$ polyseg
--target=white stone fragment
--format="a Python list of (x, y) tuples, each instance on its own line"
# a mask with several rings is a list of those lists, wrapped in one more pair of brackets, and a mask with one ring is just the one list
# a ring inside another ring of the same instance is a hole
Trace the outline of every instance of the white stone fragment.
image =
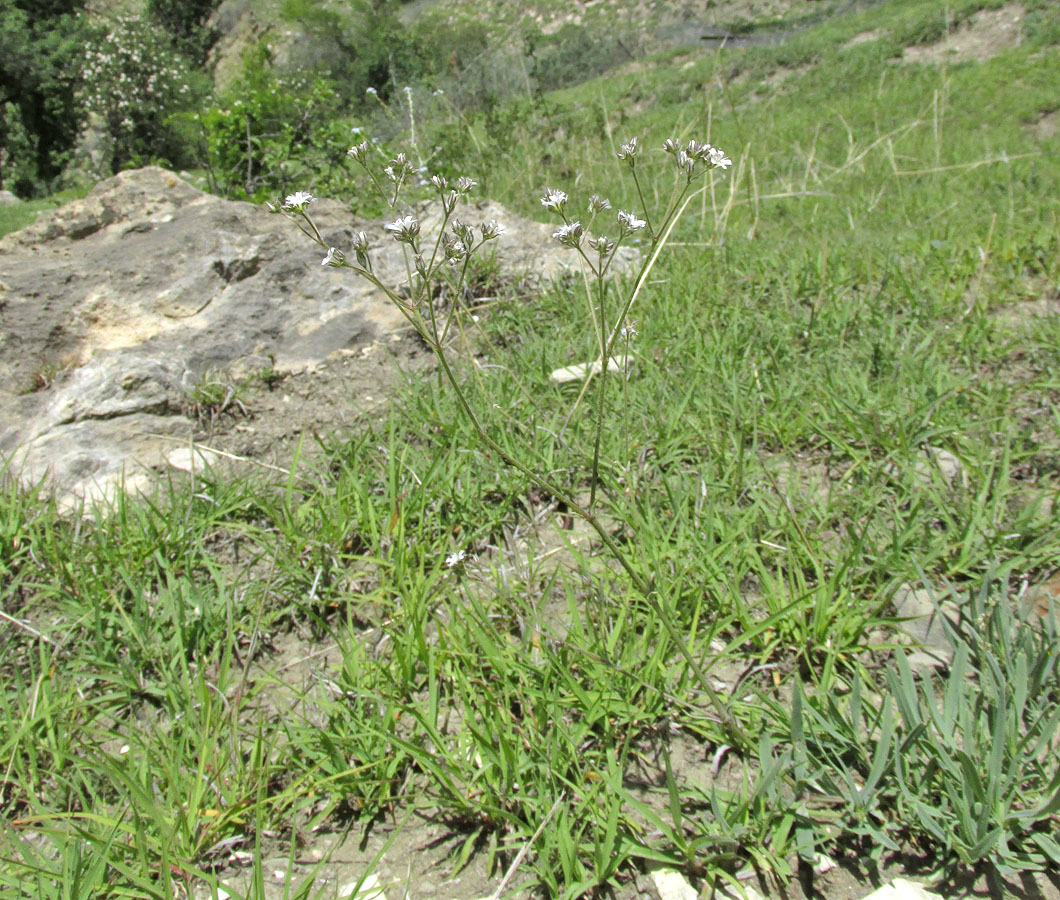
[(380, 879), (374, 872), (361, 879), (351, 881), (341, 885), (336, 896), (341, 900), (386, 900), (385, 894), (380, 885)]
[(902, 878), (897, 878), (867, 896), (862, 900), (943, 900), (940, 895), (927, 891), (921, 884)]
[[(595, 360), (589, 363), (578, 364), (554, 370), (550, 377), (554, 383), (565, 383), (584, 380), (588, 377), (599, 374), (601, 370), (600, 360)], [(608, 372), (622, 372), (627, 366), (627, 358), (611, 358), (608, 363)]]
[(214, 465), (220, 459), (219, 455), (203, 448), (193, 447), (179, 447), (169, 451), (165, 455), (166, 461), (171, 467), (187, 472), (200, 471)]
[(687, 881), (681, 872), (671, 869), (660, 868), (652, 872), (651, 876), (660, 900), (697, 900), (699, 892)]

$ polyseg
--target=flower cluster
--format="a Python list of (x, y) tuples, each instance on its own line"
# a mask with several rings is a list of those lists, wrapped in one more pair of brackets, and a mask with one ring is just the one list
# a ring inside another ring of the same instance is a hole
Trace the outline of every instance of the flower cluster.
[[(618, 236), (615, 241), (603, 234), (595, 233), (589, 236), (601, 214), (611, 209), (610, 201), (595, 193), (590, 196), (586, 209), (589, 217), (586, 225), (568, 215), (569, 197), (564, 191), (548, 187), (540, 199), (541, 206), (559, 215), (563, 222), (552, 235), (561, 245), (578, 251), (597, 277), (604, 277), (619, 246), (625, 239), (646, 228), (652, 242), (658, 241), (661, 233), (678, 213), (678, 204), (687, 194), (694, 177), (711, 169), (727, 169), (733, 164), (721, 149), (691, 139), (683, 146), (672, 138), (665, 141), (662, 150), (674, 159), (678, 179), (669, 206), (655, 229), (646, 209), (642, 218), (632, 211), (618, 210), (616, 217)], [(636, 161), (642, 149), (635, 136), (620, 146), (616, 156), (628, 165), (642, 205), (645, 197), (637, 175)], [(599, 256), (595, 262), (583, 251), (583, 237), (589, 248)]]
[[(150, 141), (150, 136), (162, 130), (167, 115), (188, 104), (192, 92), (190, 68), (184, 58), (172, 50), (164, 33), (138, 18), (119, 17), (100, 39), (86, 45), (81, 96), (85, 108), (103, 118), (112, 137), (123, 143)], [(125, 155), (137, 154), (144, 149), (137, 145), (126, 148)]]
[(732, 165), (732, 160), (728, 158), (722, 150), (707, 143), (701, 143), (690, 139), (683, 148), (675, 139), (670, 138), (664, 142), (663, 147), (664, 152), (671, 156), (678, 171), (686, 176), (690, 182), (701, 169), (697, 169), (697, 165), (726, 170)]
[[(494, 220), (482, 223), (476, 229), (452, 217), (458, 202), (468, 197), (477, 183), (469, 177), (459, 177), (452, 183), (441, 174), (423, 177), (423, 185), (432, 187), (436, 193), (443, 213), (442, 234), (434, 252), (440, 254), (440, 260), (454, 265), (465, 260), (484, 244), (497, 238), (505, 232), (504, 226)], [(339, 268), (355, 268), (363, 275), (378, 284), (373, 271), (368, 235), (363, 231), (356, 233), (351, 246), (354, 263), (349, 262), (345, 253), (338, 248), (327, 245), (309, 215), (308, 206), (317, 199), (308, 191), (296, 191), (286, 196), (282, 204), (267, 203), (271, 212), (283, 214), (297, 222), (304, 233), (327, 250), (320, 266)], [(363, 141), (347, 150), (347, 156), (366, 170), (377, 188), (392, 208), (396, 205), (398, 191), (415, 169), (403, 153), (398, 153), (383, 170), (384, 179), (377, 178), (369, 160), (370, 143)], [(396, 242), (407, 246), (408, 260), (424, 284), (437, 277), (434, 254), (421, 254), (420, 241), (422, 224), (415, 214), (404, 214), (382, 227)], [(415, 302), (401, 304), (410, 313), (417, 307)]]

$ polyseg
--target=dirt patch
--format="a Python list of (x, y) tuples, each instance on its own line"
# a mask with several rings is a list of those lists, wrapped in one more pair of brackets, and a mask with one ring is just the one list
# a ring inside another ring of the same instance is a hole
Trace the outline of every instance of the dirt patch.
[(1034, 138), (1039, 141), (1045, 141), (1055, 138), (1060, 131), (1060, 110), (1054, 110), (1050, 112), (1045, 113), (1035, 122), (1031, 126), (1030, 130)]
[(1019, 4), (1013, 3), (996, 10), (981, 10), (956, 30), (949, 33), (941, 40), (931, 44), (908, 47), (903, 54), (903, 61), (908, 63), (937, 64), (968, 61), (985, 62), (1004, 51), (1019, 45), (1022, 37), (1021, 23), (1025, 16), (1025, 9)]
[(858, 33), (840, 46), (839, 50), (845, 50), (867, 43), (876, 41), (886, 37), (889, 33), (887, 29), (881, 28), (870, 30)]

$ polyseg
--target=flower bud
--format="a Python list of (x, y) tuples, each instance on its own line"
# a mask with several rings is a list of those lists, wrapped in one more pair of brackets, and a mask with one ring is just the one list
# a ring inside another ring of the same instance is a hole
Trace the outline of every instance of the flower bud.
[(321, 266), (325, 266), (339, 268), (345, 264), (345, 257), (341, 250), (331, 247), (327, 250), (327, 254), (321, 263)]
[(598, 194), (593, 194), (590, 198), (588, 204), (588, 211), (591, 215), (611, 208), (610, 202), (606, 199), (601, 198)]
[(622, 145), (617, 153), (618, 158), (627, 161), (631, 167), (639, 150), (638, 141), (636, 137), (632, 137), (631, 139)]

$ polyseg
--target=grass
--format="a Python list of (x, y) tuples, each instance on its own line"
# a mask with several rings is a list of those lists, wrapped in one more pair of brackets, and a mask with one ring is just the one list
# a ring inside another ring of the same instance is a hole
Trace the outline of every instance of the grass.
[(47, 210), (54, 209), (63, 204), (84, 197), (89, 190), (77, 188), (60, 191), (48, 197), (35, 200), (25, 200), (15, 205), (5, 206), (0, 206), (0, 236), (7, 234), (25, 227), (33, 223), (40, 212)]
[[(650, 609), (550, 502), (478, 445), (450, 395), (431, 378), (411, 386), (388, 416), (326, 443), (321, 465), (295, 464), (284, 481), (199, 475), (85, 519), (62, 517), (45, 492), (6, 485), (0, 498), (0, 672), (1, 892), (30, 897), (175, 897), (224, 882), (233, 851), (255, 860), (249, 896), (263, 897), (262, 846), (291, 854), (319, 828), (363, 827), (418, 811), (451, 829), (457, 860), (492, 853), (497, 881), (528, 842), (516, 879), (547, 897), (603, 896), (650, 862), (666, 862), (715, 884), (751, 865), (786, 876), (819, 851), (852, 859), (931, 860), (938, 874), (1058, 867), (1060, 676), (1055, 626), (1013, 615), (1018, 588), (1060, 565), (1060, 543), (1049, 506), (1060, 491), (1060, 325), (1031, 315), (1028, 301), (1054, 300), (1060, 275), (1058, 143), (1034, 139), (1028, 126), (1055, 107), (1058, 47), (1034, 39), (987, 62), (936, 69), (896, 64), (894, 42), (935, 33), (936, 4), (897, 1), (831, 20), (781, 46), (731, 51), (592, 82), (470, 122), (483, 152), (465, 163), (491, 196), (534, 214), (544, 184), (587, 193), (616, 183), (609, 138), (708, 135), (737, 161), (728, 179), (694, 203), (639, 308), (634, 370), (616, 397), (601, 451), (612, 519), (636, 569), (656, 586), (659, 611)], [(523, 446), (551, 472), (573, 471), (592, 429), (575, 416), (564, 444), (554, 441), (577, 395), (548, 374), (591, 353), (576, 284), (561, 282), (535, 300), (495, 303), (481, 319), (494, 367), (470, 382), (498, 442)], [(894, 641), (892, 596), (906, 583), (957, 598), (967, 611), (949, 672), (917, 679)], [(733, 748), (658, 616), (662, 612), (721, 683), (735, 716), (754, 739)], [(342, 662), (295, 679), (279, 648), (287, 639), (304, 655), (333, 644)], [(927, 446), (948, 450), (960, 461), (959, 479), (918, 465)], [(893, 37), (840, 52), (849, 36), (881, 26)], [(760, 91), (762, 77), (793, 69), (777, 91)], [(683, 740), (702, 763), (678, 763), (675, 747)], [(1046, 9), (1036, 9), (1038, 34), (1053, 34)], [(505, 146), (488, 138), (503, 117)]]

